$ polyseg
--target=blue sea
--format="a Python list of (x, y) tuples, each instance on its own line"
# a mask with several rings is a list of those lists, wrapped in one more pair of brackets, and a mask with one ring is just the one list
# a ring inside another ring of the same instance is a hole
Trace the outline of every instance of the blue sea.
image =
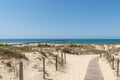
[(120, 39), (0, 39), (0, 43), (45, 43), (58, 44), (120, 44)]

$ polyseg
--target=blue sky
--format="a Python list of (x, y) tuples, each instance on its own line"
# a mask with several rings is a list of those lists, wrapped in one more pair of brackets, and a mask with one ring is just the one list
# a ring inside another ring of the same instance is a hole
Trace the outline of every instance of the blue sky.
[(0, 0), (0, 38), (81, 38), (119, 38), (120, 40), (120, 0)]

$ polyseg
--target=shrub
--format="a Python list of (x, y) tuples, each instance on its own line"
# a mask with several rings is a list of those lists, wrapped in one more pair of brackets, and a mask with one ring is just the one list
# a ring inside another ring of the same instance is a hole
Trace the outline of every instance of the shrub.
[(0, 77), (1, 80), (3, 78), (1, 74)]
[(47, 57), (46, 53), (42, 51), (40, 52), (42, 56)]
[(24, 51), (27, 52), (25, 51), (29, 52), (33, 50), (29, 47), (27, 46), (24, 47), (17, 47), (12, 49), (14, 49), (22, 51)]
[(52, 47), (50, 45), (46, 44), (38, 44), (38, 47)]
[(69, 48), (64, 48), (63, 47), (62, 52), (67, 53), (71, 53), (71, 49)]
[(7, 44), (0, 44), (0, 46), (10, 46)]
[(8, 49), (0, 48), (0, 56), (2, 56), (4, 58), (14, 58), (19, 59), (23, 58), (24, 59), (28, 59), (25, 57), (26, 56), (22, 54)]
[(70, 44), (70, 47), (79, 47), (84, 48), (86, 46), (82, 45), (72, 44)]
[(11, 62), (7, 62), (6, 64), (8, 67), (12, 67)]
[(56, 51), (61, 50), (61, 48), (60, 47), (56, 47)]

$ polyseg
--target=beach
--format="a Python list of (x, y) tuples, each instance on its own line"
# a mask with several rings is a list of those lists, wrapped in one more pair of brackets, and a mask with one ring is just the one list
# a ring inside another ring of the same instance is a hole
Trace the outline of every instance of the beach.
[(0, 0), (0, 80), (120, 80), (120, 0)]
[[(108, 48), (108, 45), (103, 45), (91, 44), (79, 44), (75, 45), (67, 44), (38, 44), (40, 45), (34, 44), (23, 44), (21, 45), (13, 45), (15, 46), (7, 45), (1, 45), (0, 47), (1, 51), (8, 50), (12, 51), (21, 52), (19, 55), (13, 52), (10, 52), (12, 56), (10, 56), (7, 58), (4, 57), (8, 55), (3, 54), (5, 55), (0, 59), (0, 80), (20, 80), (20, 75), (24, 75), (23, 76), (22, 78), (25, 80), (44, 80), (44, 79), (47, 80), (119, 80), (119, 77), (116, 76), (116, 69), (114, 70), (112, 70), (111, 66), (107, 59), (106, 51), (102, 51), (105, 50), (109, 49)], [(23, 63), (23, 67), (22, 74), (20, 72), (20, 61), (24, 62)], [(43, 66), (43, 57), (45, 60), (45, 67), (44, 69)], [(56, 56), (58, 56), (57, 65), (57, 71), (56, 68)], [(119, 47), (119, 45), (113, 45), (109, 45), (110, 46), (112, 46), (111, 49), (112, 49), (113, 46), (115, 47)], [(102, 57), (101, 58), (99, 53), (101, 53)], [(44, 77), (43, 76), (45, 73), (45, 77)], [(1, 56), (3, 55), (1, 52)], [(22, 56), (24, 57), (19, 57)], [(63, 59), (63, 63), (62, 61)]]

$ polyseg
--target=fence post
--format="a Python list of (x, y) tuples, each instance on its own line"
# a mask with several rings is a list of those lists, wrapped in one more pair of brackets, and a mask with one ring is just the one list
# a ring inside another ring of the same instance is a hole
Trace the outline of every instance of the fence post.
[(23, 80), (23, 63), (24, 62), (20, 61), (19, 72), (19, 79), (22, 80)]
[(65, 65), (66, 63), (66, 53), (64, 53)]
[(110, 60), (110, 53), (108, 53), (108, 63)]
[(100, 59), (102, 56), (100, 52), (100, 54)]
[(111, 64), (111, 55), (110, 53), (109, 61)]
[(117, 76), (119, 76), (119, 57), (117, 60)]
[(114, 57), (113, 55), (112, 62), (112, 69), (114, 69)]
[(56, 54), (56, 72), (58, 69), (58, 56)]
[(43, 79), (45, 80), (45, 58), (43, 56)]
[(61, 53), (61, 62), (63, 66), (63, 53)]

